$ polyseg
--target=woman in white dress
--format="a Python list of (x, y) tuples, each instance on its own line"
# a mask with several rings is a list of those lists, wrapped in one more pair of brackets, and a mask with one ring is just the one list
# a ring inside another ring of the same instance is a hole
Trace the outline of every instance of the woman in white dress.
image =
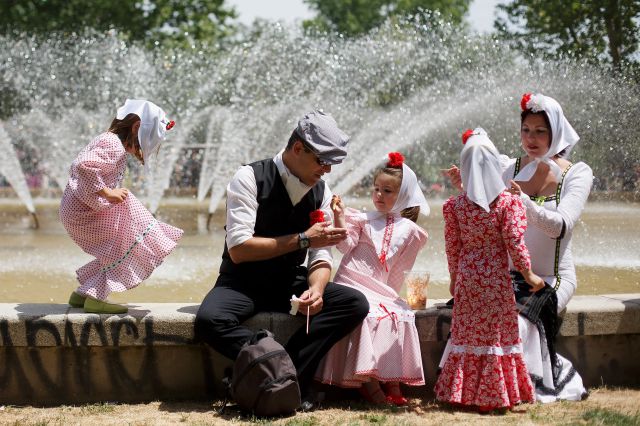
[(545, 291), (533, 295), (517, 272), (511, 272), (517, 301), (523, 306), (519, 321), (520, 333), (523, 343), (526, 365), (536, 386), (536, 398), (542, 402), (550, 402), (558, 399), (579, 400), (588, 395), (581, 379), (569, 360), (556, 353), (554, 343), (560, 324), (558, 313), (563, 311), (576, 290), (577, 282), (571, 244), (573, 230), (584, 208), (592, 186), (593, 176), (591, 168), (583, 162), (572, 164), (567, 159), (571, 150), (580, 138), (564, 116), (562, 108), (555, 99), (540, 94), (525, 94), (521, 101), (521, 139), (524, 156), (510, 162), (503, 174), (503, 179), (514, 193), (521, 195), (527, 214), (528, 228), (525, 234), (525, 242), (530, 252), (533, 271), (546, 281)]
[[(536, 399), (541, 402), (551, 402), (559, 399), (570, 400), (582, 400), (587, 394), (581, 378), (569, 360), (556, 353), (554, 343), (560, 324), (558, 314), (564, 309), (575, 292), (577, 283), (571, 245), (573, 230), (584, 208), (592, 186), (593, 176), (591, 168), (583, 162), (572, 164), (567, 159), (570, 152), (580, 138), (565, 117), (561, 107), (557, 101), (541, 94), (525, 94), (521, 101), (521, 145), (526, 155), (516, 159), (503, 158), (504, 164), (503, 180), (512, 192), (521, 196), (526, 210), (528, 227), (525, 233), (525, 243), (530, 253), (533, 272), (544, 279), (546, 288), (534, 294), (529, 292), (528, 286), (510, 262), (511, 274), (517, 301), (521, 310), (519, 317), (519, 333), (522, 340), (526, 366), (536, 387)], [(461, 187), (459, 169), (455, 166), (446, 171), (453, 184)]]

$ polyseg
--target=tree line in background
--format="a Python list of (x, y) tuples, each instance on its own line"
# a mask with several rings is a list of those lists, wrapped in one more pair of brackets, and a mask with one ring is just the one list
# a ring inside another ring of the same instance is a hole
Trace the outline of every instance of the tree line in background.
[[(115, 2), (111, 0), (3, 0), (0, 4), (0, 32), (25, 32), (31, 34), (45, 34), (49, 32), (82, 32), (86, 26), (100, 31), (115, 29), (128, 41), (145, 43), (150, 46), (185, 47), (200, 41), (214, 46), (233, 41), (242, 26), (235, 21), (238, 12), (223, 0), (123, 0)], [(637, 70), (639, 62), (640, 0), (504, 0), (497, 6), (500, 13), (494, 24), (498, 36), (527, 55), (538, 57), (571, 56), (593, 62), (609, 65), (616, 71), (626, 67)], [(435, 10), (454, 25), (465, 26), (464, 19), (472, 0), (303, 0), (317, 16), (302, 23), (307, 31), (336, 32), (348, 37), (357, 37), (377, 27), (386, 20), (426, 10)]]

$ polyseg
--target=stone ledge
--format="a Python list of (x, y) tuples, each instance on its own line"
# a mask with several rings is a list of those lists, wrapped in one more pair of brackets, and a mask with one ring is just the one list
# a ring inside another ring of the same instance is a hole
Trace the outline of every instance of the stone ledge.
[[(129, 313), (125, 315), (110, 315), (88, 314), (79, 309), (60, 304), (31, 304), (27, 303), (11, 304), (0, 304), (0, 346), (31, 347), (63, 346), (67, 347), (90, 346), (115, 346), (185, 345), (194, 343), (193, 324), (199, 304), (163, 303), (131, 303)], [(577, 296), (572, 299), (563, 315), (563, 323), (559, 335), (564, 337), (621, 334), (640, 334), (640, 294), (620, 294), (616, 295)], [(430, 300), (427, 309), (416, 312), (416, 322), (421, 342), (443, 342), (446, 338), (451, 320), (451, 309), (441, 308), (446, 300)], [(250, 328), (268, 328), (274, 331), (279, 340), (285, 340), (304, 322), (303, 317), (293, 318), (289, 315), (276, 313), (262, 313), (246, 321)]]
[[(218, 398), (223, 395), (222, 378), (231, 361), (204, 345), (195, 343), (193, 337), (193, 323), (199, 304), (153, 303), (130, 304), (131, 308), (128, 315), (103, 315), (87, 314), (60, 304), (23, 304), (0, 304), (0, 404), (72, 404), (103, 401), (140, 402), (156, 400)], [(636, 362), (640, 349), (640, 294), (575, 297), (564, 314), (564, 321), (557, 343), (558, 352), (570, 359), (587, 385), (640, 386), (640, 363)], [(439, 360), (443, 352), (451, 318), (451, 309), (437, 308), (446, 300), (433, 300), (427, 309), (416, 313), (426, 386), (404, 388), (408, 395), (431, 398)], [(299, 327), (304, 325), (304, 317), (264, 313), (250, 319), (245, 324), (253, 329), (270, 328), (282, 343)]]

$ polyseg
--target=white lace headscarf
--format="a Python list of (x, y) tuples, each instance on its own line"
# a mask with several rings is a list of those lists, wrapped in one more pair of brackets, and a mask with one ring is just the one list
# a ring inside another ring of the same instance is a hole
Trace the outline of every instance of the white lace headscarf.
[(499, 152), (488, 137), (486, 131), (481, 128), (477, 128), (472, 131), (467, 131), (463, 137), (464, 146), (460, 154), (461, 174), (462, 183), (468, 198), (489, 213), (490, 205), (506, 187), (502, 179), (502, 169)]
[(421, 189), (414, 171), (403, 161), (402, 166), (402, 180), (397, 199), (390, 213), (400, 215), (403, 210), (410, 207), (420, 207), (420, 213), (426, 216), (430, 215), (430, 209), (425, 197)]
[(579, 136), (565, 117), (562, 109), (559, 103), (553, 98), (539, 94), (528, 94), (524, 95), (521, 101), (521, 110), (529, 109), (535, 113), (544, 111), (548, 117), (551, 127), (552, 139), (548, 151), (541, 157), (537, 158), (525, 166), (520, 171), (514, 178), (515, 181), (529, 181), (533, 176), (539, 163), (543, 163), (548, 164), (558, 182), (562, 174), (562, 169), (552, 159), (561, 151), (565, 150), (563, 157), (567, 157), (572, 149), (579, 140)]
[(152, 154), (157, 152), (161, 143), (165, 139), (167, 128), (173, 126), (167, 118), (165, 113), (160, 107), (149, 101), (145, 100), (127, 99), (125, 103), (122, 107), (118, 108), (116, 118), (120, 120), (124, 119), (127, 115), (132, 113), (136, 115), (140, 118), (140, 126), (138, 132), (138, 138), (145, 163), (145, 171), (148, 176), (149, 172), (149, 160)]

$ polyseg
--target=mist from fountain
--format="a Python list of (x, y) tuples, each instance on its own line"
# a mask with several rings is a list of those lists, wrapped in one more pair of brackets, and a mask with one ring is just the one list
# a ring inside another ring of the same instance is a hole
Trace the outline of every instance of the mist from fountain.
[[(213, 213), (224, 196), (227, 181), (241, 164), (271, 156), (284, 147), (298, 117), (315, 107), (332, 113), (342, 128), (352, 136), (349, 155), (327, 178), (336, 193), (347, 194), (378, 167), (389, 150), (403, 150), (424, 183), (439, 180), (439, 169), (458, 159), (460, 134), (465, 128), (483, 126), (503, 154), (519, 155), (519, 97), (526, 91), (539, 91), (557, 98), (582, 138), (571, 157), (588, 161), (598, 178), (597, 187), (618, 189), (618, 182), (640, 157), (636, 116), (640, 106), (640, 89), (635, 81), (612, 76), (592, 65), (567, 59), (553, 62), (525, 60), (493, 37), (467, 33), (430, 15), (387, 24), (358, 39), (345, 39), (336, 35), (308, 36), (298, 29), (275, 24), (255, 27), (245, 41), (221, 52), (197, 48), (187, 52), (150, 51), (122, 42), (115, 33), (54, 36), (41, 40), (26, 36), (0, 38), (0, 44), (13, 47), (0, 51), (0, 71), (8, 94), (18, 100), (10, 115), (0, 123), (7, 132), (0, 134), (0, 143), (27, 146), (36, 154), (33, 160), (64, 189), (70, 164), (82, 147), (108, 126), (117, 108), (127, 98), (147, 98), (161, 105), (177, 123), (144, 184), (150, 210), (155, 212), (170, 183), (175, 164), (185, 148), (201, 147), (204, 151), (196, 198), (201, 201), (210, 193), (209, 211)], [(0, 160), (0, 169), (29, 209), (33, 208), (23, 176), (15, 171), (16, 155), (3, 155)]]
[(14, 152), (10, 142), (9, 136), (0, 122), (0, 151), (1, 151), (10, 155), (2, 155), (0, 162), (0, 175), (5, 176), (7, 180), (15, 190), (19, 198), (26, 206), (30, 213), (35, 213), (35, 207), (23, 172), (17, 157), (9, 154)]

